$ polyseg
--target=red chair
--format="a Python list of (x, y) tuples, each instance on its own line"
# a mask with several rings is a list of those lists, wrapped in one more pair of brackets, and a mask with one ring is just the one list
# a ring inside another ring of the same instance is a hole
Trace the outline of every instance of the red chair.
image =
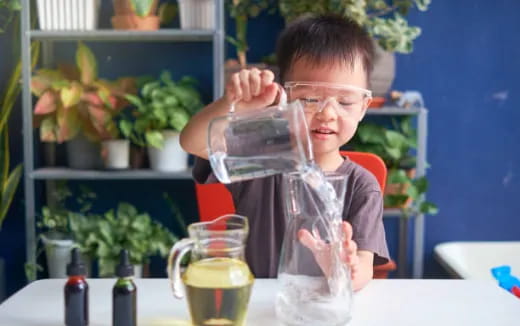
[[(201, 184), (195, 183), (195, 187), (200, 219), (202, 221), (210, 221), (217, 217), (235, 212), (235, 207), (230, 193), (224, 185), (219, 183), (213, 184)], [(382, 159), (377, 155), (370, 153), (345, 151), (341, 151), (342, 155), (347, 157), (354, 162), (362, 166), (372, 173), (376, 178), (380, 186), (383, 194), (384, 192), (387, 175), (387, 169)], [(389, 272), (396, 270), (396, 264), (392, 260), (386, 264), (374, 267), (374, 278), (387, 278)]]

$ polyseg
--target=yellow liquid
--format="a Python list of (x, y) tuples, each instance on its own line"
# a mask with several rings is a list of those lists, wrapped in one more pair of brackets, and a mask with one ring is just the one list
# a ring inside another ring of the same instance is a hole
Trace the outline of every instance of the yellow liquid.
[(183, 275), (183, 280), (186, 287), (187, 298), (193, 325), (196, 326), (243, 326), (245, 319), (252, 286), (254, 279), (246, 263), (240, 260), (229, 258), (211, 258), (198, 261), (189, 265), (186, 271)]

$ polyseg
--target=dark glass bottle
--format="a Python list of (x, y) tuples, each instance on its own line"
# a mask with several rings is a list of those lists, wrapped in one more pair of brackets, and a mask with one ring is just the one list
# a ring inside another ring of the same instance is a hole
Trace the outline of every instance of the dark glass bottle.
[(113, 326), (135, 326), (137, 323), (136, 314), (136, 306), (137, 290), (133, 281), (134, 269), (133, 265), (129, 262), (129, 255), (127, 250), (122, 250), (120, 254), (120, 262), (116, 268), (116, 276), (119, 278), (113, 288)]
[(86, 271), (86, 267), (81, 261), (78, 248), (73, 248), (71, 254), (71, 261), (67, 266), (67, 274), (69, 277), (64, 289), (65, 301), (65, 326), (87, 326), (89, 321), (88, 298), (88, 285), (85, 279)]

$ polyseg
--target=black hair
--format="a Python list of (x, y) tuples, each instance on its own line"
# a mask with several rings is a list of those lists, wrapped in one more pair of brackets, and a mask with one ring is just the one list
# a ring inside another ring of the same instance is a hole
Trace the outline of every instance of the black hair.
[(279, 68), (281, 82), (285, 81), (285, 76), (295, 61), (303, 58), (311, 64), (318, 66), (326, 62), (341, 63), (353, 67), (356, 61), (360, 58), (368, 79), (373, 68), (374, 52), (372, 40), (368, 33), (353, 20), (334, 14), (326, 14), (317, 16), (306, 15), (294, 21), (284, 29), (278, 39), (276, 51), (276, 55)]

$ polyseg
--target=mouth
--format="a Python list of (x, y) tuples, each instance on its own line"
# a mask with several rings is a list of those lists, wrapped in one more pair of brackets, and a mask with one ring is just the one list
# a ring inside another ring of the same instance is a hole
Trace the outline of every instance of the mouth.
[(318, 135), (330, 135), (335, 134), (337, 133), (333, 130), (328, 128), (322, 127), (318, 128), (311, 129), (311, 131), (312, 133)]

